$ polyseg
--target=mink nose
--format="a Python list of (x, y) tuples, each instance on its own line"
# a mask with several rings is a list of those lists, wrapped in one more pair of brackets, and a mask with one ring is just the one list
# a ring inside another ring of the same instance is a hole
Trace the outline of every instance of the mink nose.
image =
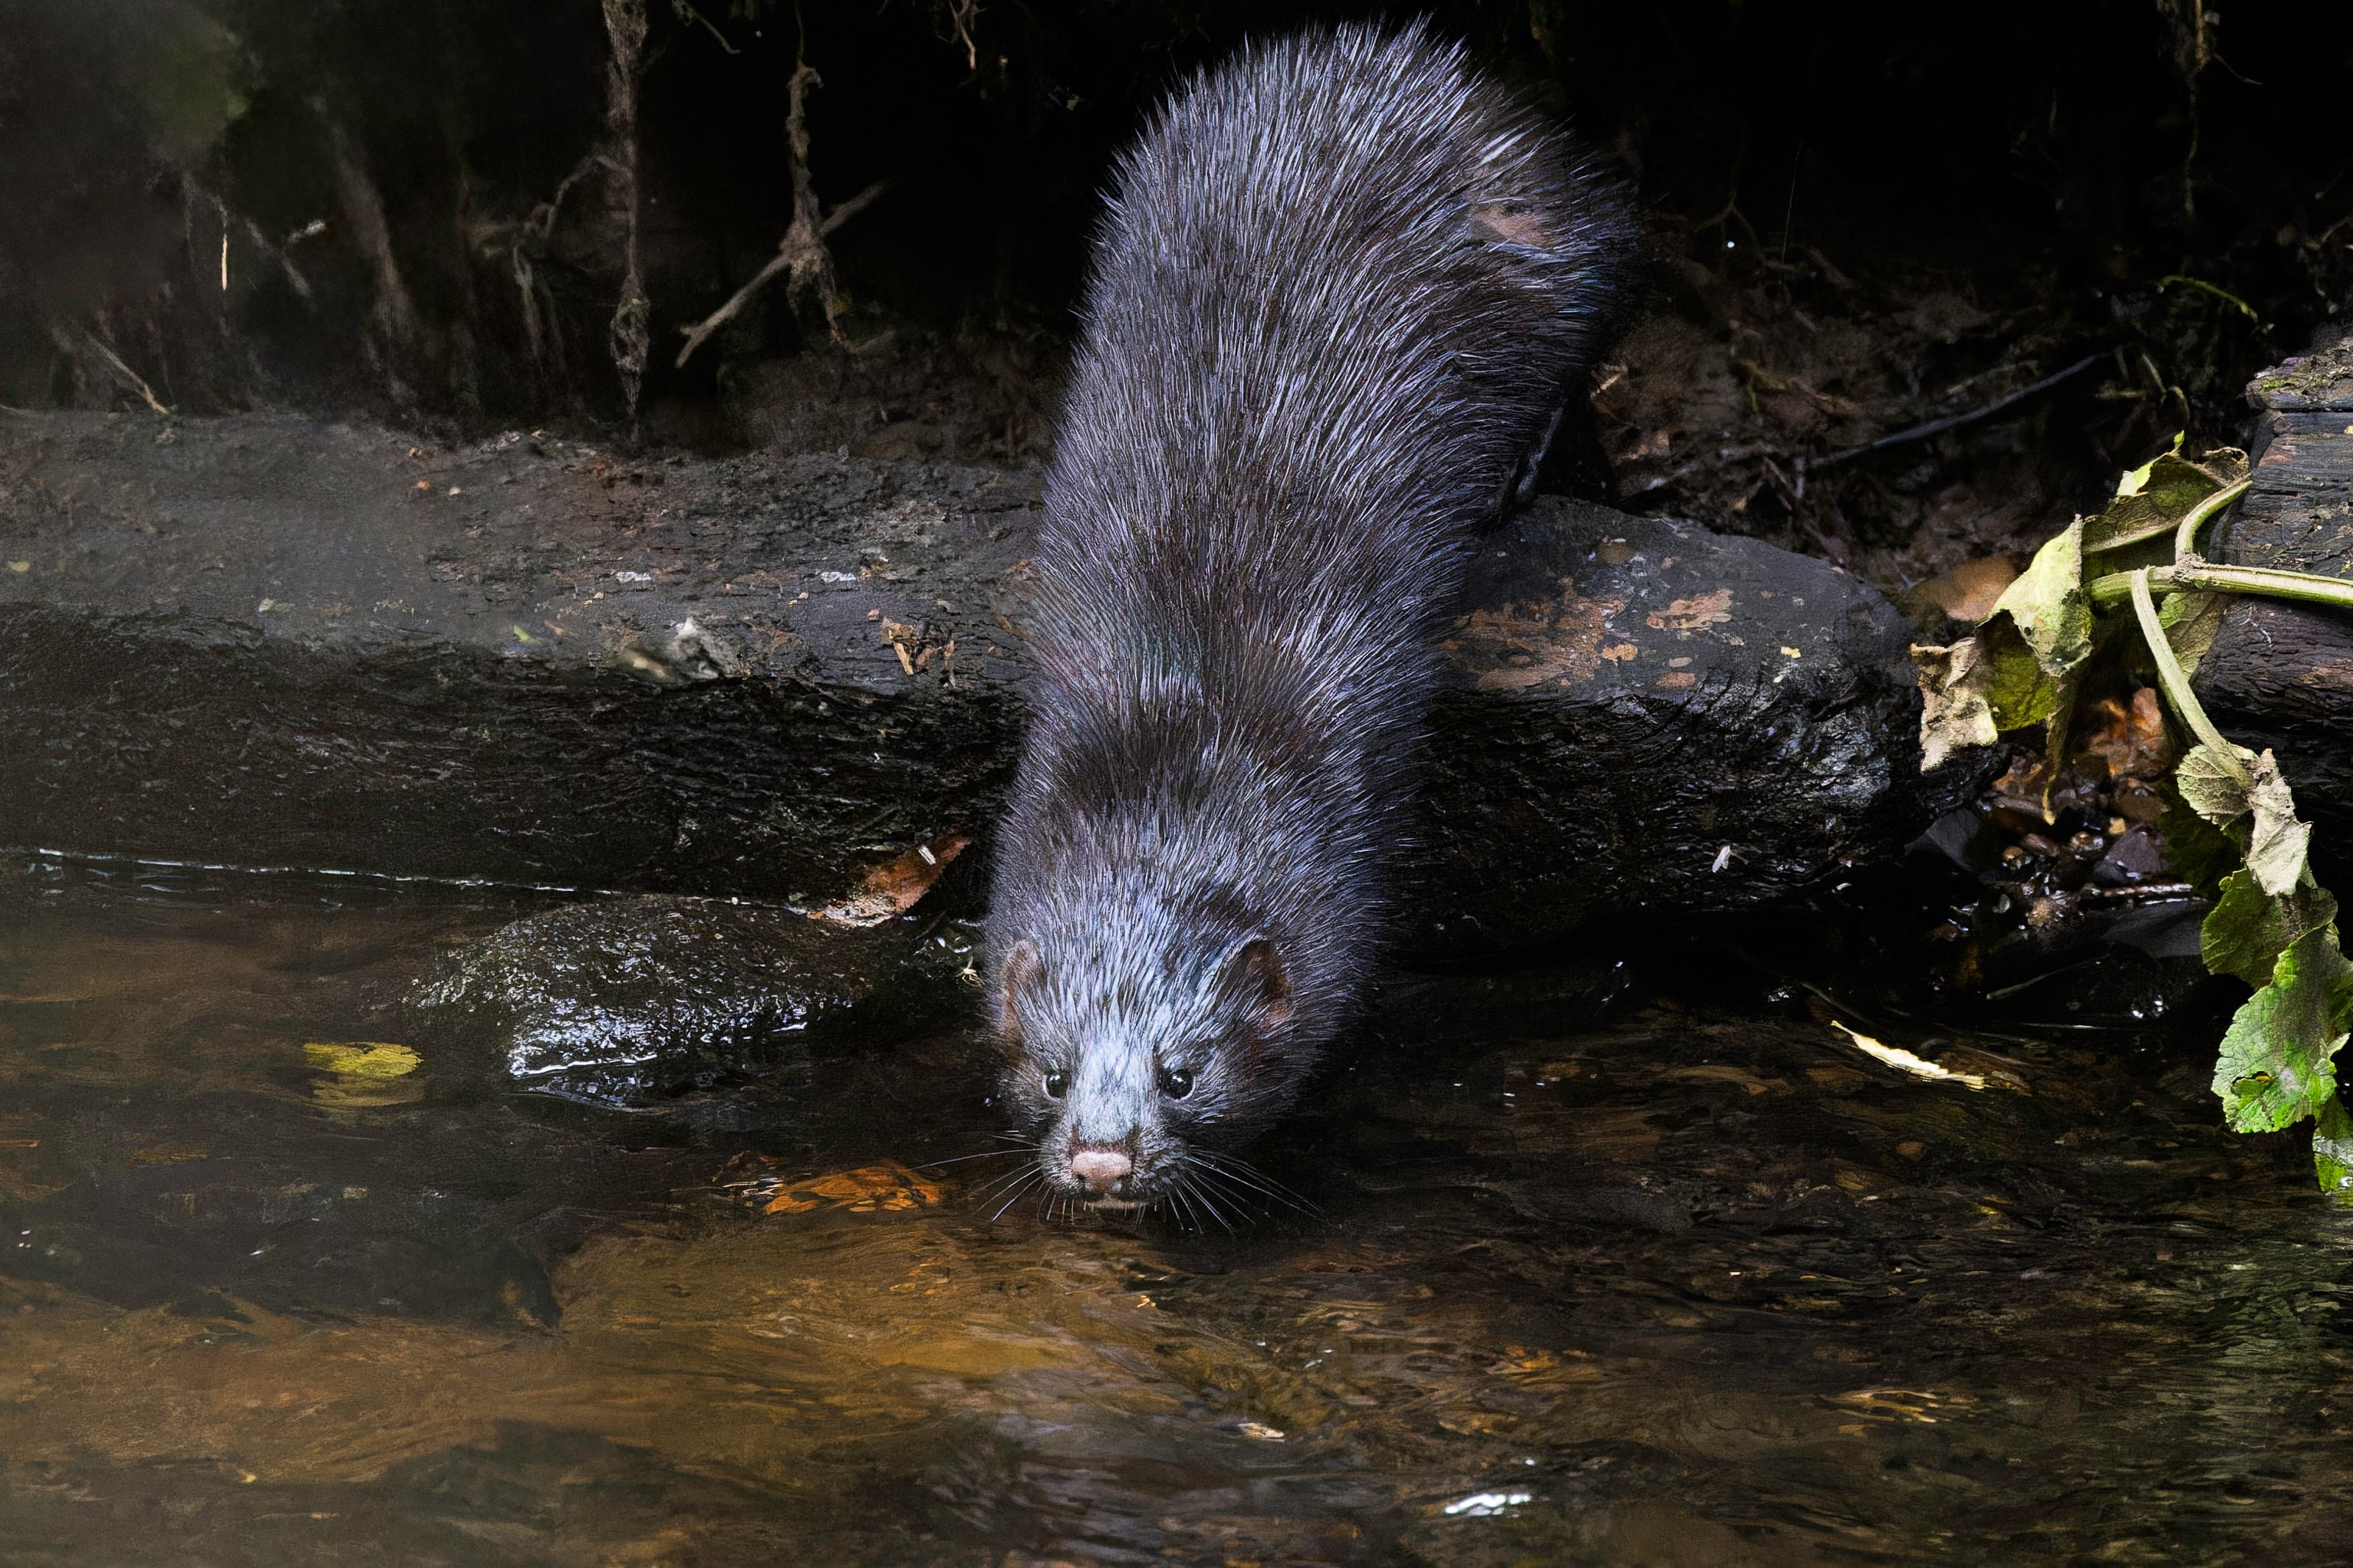
[(1073, 1152), (1070, 1163), (1072, 1174), (1084, 1183), (1097, 1194), (1108, 1194), (1114, 1184), (1133, 1171), (1133, 1160), (1125, 1150), (1116, 1145), (1085, 1145)]

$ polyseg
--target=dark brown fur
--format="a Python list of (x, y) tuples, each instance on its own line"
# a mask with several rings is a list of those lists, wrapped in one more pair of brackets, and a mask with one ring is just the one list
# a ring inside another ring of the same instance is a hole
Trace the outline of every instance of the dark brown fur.
[(1597, 343), (1631, 237), (1624, 199), (1546, 121), (1424, 30), (1349, 26), (1251, 47), (1183, 89), (1119, 166), (1047, 488), (1029, 734), (999, 845), (990, 943), (1010, 1103), (1039, 1140), (1039, 1177), (1113, 1205), (1210, 1197), (1220, 1152), (1287, 1105), (1355, 1006), (1385, 925), (1386, 863), (1401, 833), (1437, 650), (1472, 537), (1497, 512)]

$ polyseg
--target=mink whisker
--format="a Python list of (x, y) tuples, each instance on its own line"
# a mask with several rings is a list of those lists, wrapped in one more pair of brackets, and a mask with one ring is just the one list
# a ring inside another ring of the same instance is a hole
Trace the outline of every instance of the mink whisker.
[(1029, 1150), (1017, 1148), (987, 1151), (923, 1163), (914, 1168), (921, 1170), (931, 1170), (952, 1164), (985, 1159), (1015, 1157), (1029, 1153)]
[(1276, 1201), (1311, 1217), (1323, 1217), (1323, 1210), (1311, 1201), (1235, 1154), (1187, 1150), (1183, 1156), (1217, 1173), (1231, 1185), (1237, 1185)]
[(1032, 1171), (1028, 1180), (1016, 1186), (990, 1216), (990, 1223), (995, 1225), (1013, 1204), (1020, 1199), (1033, 1183), (1043, 1180), (1044, 1173), (1038, 1171)]

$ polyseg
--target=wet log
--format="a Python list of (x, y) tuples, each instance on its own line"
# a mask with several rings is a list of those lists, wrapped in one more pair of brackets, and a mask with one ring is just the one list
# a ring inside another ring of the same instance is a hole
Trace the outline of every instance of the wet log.
[[(987, 839), (1018, 742), (1038, 478), (1033, 472), (829, 456), (643, 457), (519, 435), (453, 447), (381, 429), (265, 416), (178, 424), (133, 416), (0, 415), (0, 845), (823, 904), (875, 860), (958, 830)], [(1490, 539), (1449, 655), (1448, 687), (1435, 714), (1424, 830), (1405, 861), (1408, 944), (1451, 953), (1544, 943), (1624, 910), (1746, 907), (1787, 897), (1902, 846), (1950, 791), (1916, 776), (1916, 706), (1901, 617), (1873, 590), (1823, 563), (1700, 528), (1545, 499)], [(985, 884), (985, 854), (970, 855), (943, 890), (971, 909)]]
[[(2192, 686), (2222, 732), (2242, 744), (2275, 751), (2305, 816), (2318, 827), (2314, 850), (2326, 865), (2346, 866), (2353, 850), (2353, 614), (2274, 600), (2247, 598), (2230, 607), (2214, 644), (2197, 670)], [(2255, 406), (2251, 489), (2232, 514), (2215, 526), (2207, 552), (2221, 563), (2284, 568), (2353, 579), (2353, 331), (2336, 330), (2325, 335), (2310, 353), (2257, 376), (2247, 391)]]

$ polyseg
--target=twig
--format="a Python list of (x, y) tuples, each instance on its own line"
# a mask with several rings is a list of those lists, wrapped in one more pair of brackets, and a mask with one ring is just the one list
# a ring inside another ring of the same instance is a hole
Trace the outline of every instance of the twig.
[[(101, 339), (94, 333), (83, 332), (82, 340), (89, 349), (94, 351), (119, 379), (125, 389), (136, 392), (153, 412), (168, 417), (172, 411), (161, 403), (147, 382), (140, 376)], [(53, 324), (50, 329), (53, 340), (69, 358), (79, 357), (72, 342), (63, 329)]]
[[(278, 261), (290, 286), (306, 304), (314, 304), (312, 290), (308, 279), (296, 265), (288, 250), (271, 242), (265, 232), (250, 217), (240, 220), (249, 243)], [(295, 238), (302, 237), (303, 231), (297, 231)]]
[(739, 55), (742, 51), (731, 43), (723, 33), (687, 0), (671, 0), (674, 13), (681, 21), (691, 20), (702, 25), (728, 55)]
[(2064, 369), (1971, 411), (1934, 420), (1885, 436), (1864, 445), (1838, 451), (1815, 459), (1799, 458), (1799, 468), (1810, 471), (1831, 467), (1888, 448), (1922, 440), (1989, 418), (2017, 404), (2063, 384), (2100, 361), (2109, 351), (2103, 350), (2081, 359)]
[(944, 8), (954, 30), (955, 41), (963, 43), (967, 49), (968, 69), (977, 71), (977, 47), (974, 26), (981, 9), (976, 0), (951, 0)]
[(886, 178), (875, 182), (859, 194), (836, 205), (819, 224), (818, 231), (820, 237), (828, 236), (882, 195), (892, 183)]

